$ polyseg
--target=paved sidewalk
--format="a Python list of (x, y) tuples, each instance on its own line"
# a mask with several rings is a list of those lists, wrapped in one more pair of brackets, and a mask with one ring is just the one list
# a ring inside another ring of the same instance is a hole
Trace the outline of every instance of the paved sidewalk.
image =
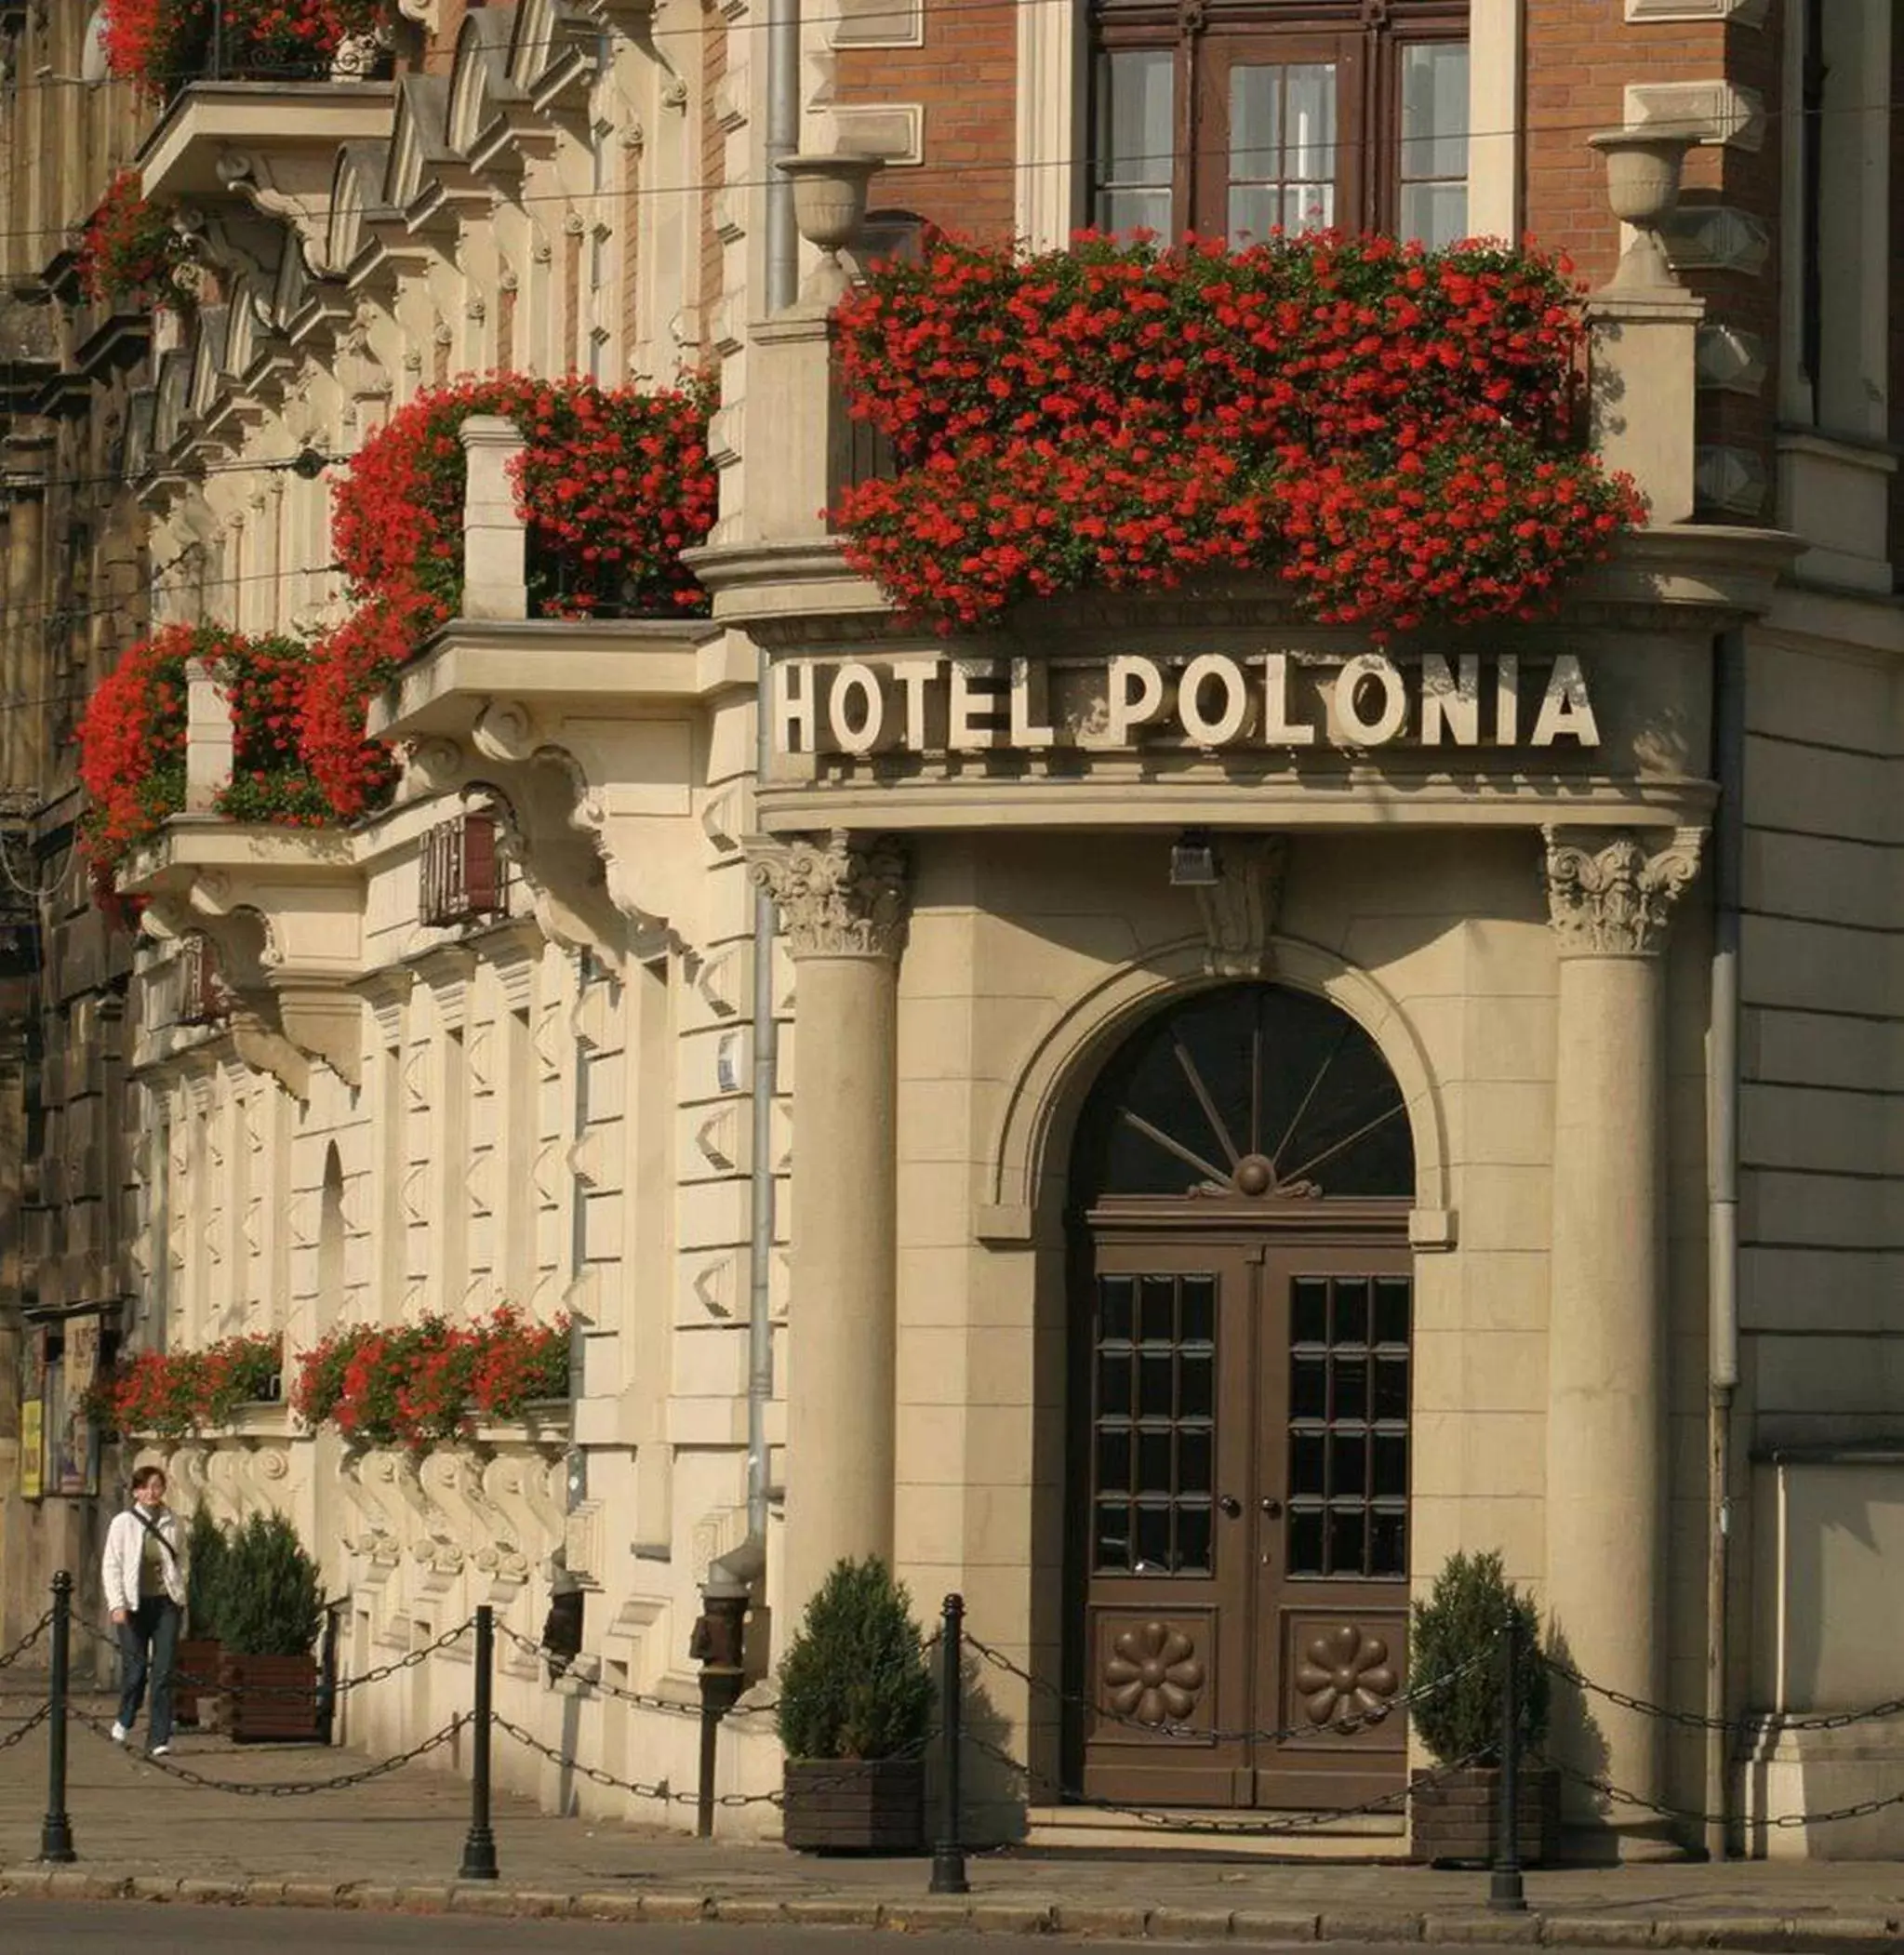
[[(184, 1786), (75, 1722), (71, 1731), (68, 1805), (78, 1859), (65, 1869), (34, 1865), (46, 1797), (45, 1729), (0, 1753), (0, 1892), (438, 1911), (492, 1911), (672, 1921), (823, 1922), (913, 1930), (966, 1926), (1006, 1933), (1270, 1942), (1401, 1940), (1756, 1949), (1904, 1949), (1904, 1863), (1749, 1863), (1567, 1869), (1528, 1874), (1529, 1915), (1489, 1915), (1485, 1876), (1407, 1867), (1260, 1861), (1124, 1850), (1105, 1855), (1004, 1853), (972, 1859), (970, 1899), (929, 1900), (925, 1861), (813, 1859), (770, 1845), (703, 1843), (654, 1829), (547, 1816), (518, 1798), (498, 1797), (492, 1816), (501, 1879), (495, 1886), (455, 1883), (468, 1815), (467, 1785), (425, 1762), (347, 1789), (297, 1797), (243, 1797)], [(181, 1765), (260, 1784), (331, 1776), (362, 1762), (348, 1750), (247, 1746), (186, 1734), (175, 1756)], [(0, 1701), (0, 1741), (31, 1704)]]

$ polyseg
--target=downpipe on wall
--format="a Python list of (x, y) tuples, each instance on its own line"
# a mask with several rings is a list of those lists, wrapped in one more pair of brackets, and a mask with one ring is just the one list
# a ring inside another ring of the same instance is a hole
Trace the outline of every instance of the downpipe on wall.
[[(574, 1071), (570, 1168), (571, 1187), (571, 1219), (569, 1262), (569, 1294), (572, 1300), (579, 1291), (586, 1265), (587, 1232), (586, 1185), (581, 1175), (581, 1153), (589, 1126), (589, 1045), (581, 1031), (581, 1017), (589, 990), (598, 976), (591, 951), (584, 945), (576, 953), (575, 1022), (572, 1042)], [(573, 1514), (588, 1497), (587, 1453), (577, 1436), (586, 1388), (585, 1367), (586, 1352), (585, 1329), (579, 1311), (571, 1307), (568, 1338), (568, 1394), (570, 1405), (570, 1440), (566, 1461), (566, 1509)]]
[(1707, 1068), (1709, 1257), (1708, 1497), (1707, 1624), (1704, 1785), (1705, 1844), (1709, 1859), (1723, 1860), (1729, 1854), (1729, 1780), (1726, 1733), (1717, 1725), (1726, 1717), (1728, 1656), (1727, 1607), (1731, 1535), (1731, 1416), (1738, 1375), (1738, 1219), (1739, 986), (1740, 911), (1744, 829), (1742, 797), (1745, 743), (1745, 648), (1742, 632), (1719, 633), (1713, 648), (1713, 777), (1719, 790), (1714, 822), (1714, 929), (1710, 984)]

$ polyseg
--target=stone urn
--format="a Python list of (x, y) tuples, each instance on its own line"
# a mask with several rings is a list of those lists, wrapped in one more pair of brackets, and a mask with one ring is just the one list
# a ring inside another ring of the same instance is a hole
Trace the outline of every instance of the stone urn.
[(1684, 154), (1699, 140), (1695, 132), (1684, 127), (1657, 126), (1599, 132), (1587, 140), (1604, 158), (1609, 206), (1637, 234), (1623, 256), (1612, 282), (1615, 286), (1671, 286), (1677, 283), (1659, 233), (1678, 204)]
[(795, 221), (802, 236), (822, 252), (822, 262), (803, 286), (802, 298), (829, 302), (845, 293), (850, 281), (838, 254), (854, 243), (864, 221), (871, 177), (884, 166), (884, 158), (860, 153), (800, 153), (780, 159), (777, 166), (793, 182)]

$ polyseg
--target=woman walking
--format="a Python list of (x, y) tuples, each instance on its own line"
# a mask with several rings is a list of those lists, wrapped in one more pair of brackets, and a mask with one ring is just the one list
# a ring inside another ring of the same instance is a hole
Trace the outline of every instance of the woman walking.
[(113, 1519), (103, 1554), (103, 1584), (107, 1605), (118, 1633), (122, 1658), (122, 1697), (111, 1736), (117, 1743), (126, 1742), (151, 1679), (150, 1751), (155, 1758), (168, 1752), (172, 1731), (173, 1664), (187, 1590), (178, 1520), (164, 1504), (167, 1483), (163, 1470), (150, 1465), (136, 1469), (131, 1481), (132, 1506)]

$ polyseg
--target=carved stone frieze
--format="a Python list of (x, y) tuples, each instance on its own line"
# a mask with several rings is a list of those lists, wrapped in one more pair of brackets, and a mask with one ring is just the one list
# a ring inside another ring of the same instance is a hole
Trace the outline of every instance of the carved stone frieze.
[(859, 836), (835, 830), (822, 839), (796, 838), (783, 849), (759, 855), (752, 865), (752, 879), (773, 898), (780, 911), (793, 956), (871, 956), (897, 958), (905, 944), (910, 907), (905, 853), (895, 838)]
[(1544, 874), (1551, 924), (1559, 937), (1563, 956), (1631, 956), (1657, 954), (1662, 945), (1674, 901), (1697, 875), (1703, 831), (1689, 827), (1675, 829), (1668, 838), (1637, 831), (1572, 830), (1549, 826), (1545, 831)]

